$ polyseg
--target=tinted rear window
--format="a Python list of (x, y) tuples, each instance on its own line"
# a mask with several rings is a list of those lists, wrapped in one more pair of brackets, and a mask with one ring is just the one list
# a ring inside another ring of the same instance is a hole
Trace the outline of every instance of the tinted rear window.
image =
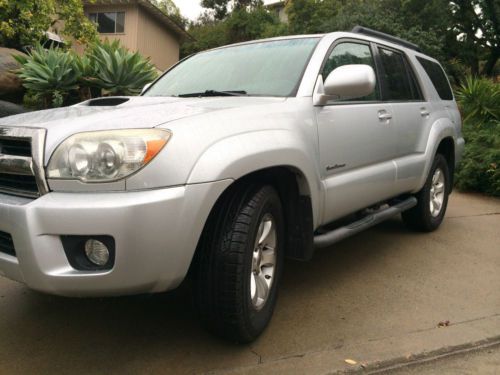
[(453, 94), (451, 88), (444, 72), (440, 65), (432, 61), (419, 57), (416, 58), (420, 63), (426, 72), (433, 84), (441, 99), (444, 100), (453, 100)]
[(379, 47), (379, 52), (383, 68), (383, 77), (386, 87), (385, 100), (398, 101), (409, 101), (422, 100), (416, 83), (403, 54), (398, 52)]

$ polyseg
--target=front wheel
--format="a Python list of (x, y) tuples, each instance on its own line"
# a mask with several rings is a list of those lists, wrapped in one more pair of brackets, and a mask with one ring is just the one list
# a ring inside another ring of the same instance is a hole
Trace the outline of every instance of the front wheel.
[(284, 224), (281, 202), (276, 190), (271, 186), (257, 186), (237, 187), (220, 202), (209, 219), (200, 244), (199, 253), (198, 271), (195, 277), (197, 307), (200, 315), (207, 328), (214, 333), (238, 342), (250, 342), (260, 335), (270, 321), (277, 298), (277, 290), (283, 263)]
[(451, 178), (447, 161), (443, 155), (437, 154), (434, 160), (428, 177), (424, 186), (416, 195), (418, 202), (415, 207), (402, 213), (403, 220), (407, 226), (413, 229), (426, 232), (433, 231), (438, 228), (443, 220), (446, 211), (449, 193), (451, 190), (450, 182)]

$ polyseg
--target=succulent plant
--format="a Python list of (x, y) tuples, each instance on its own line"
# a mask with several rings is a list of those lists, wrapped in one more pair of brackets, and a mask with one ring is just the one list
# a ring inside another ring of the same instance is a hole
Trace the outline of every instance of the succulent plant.
[(43, 99), (44, 107), (60, 106), (64, 103), (64, 98), (70, 91), (78, 88), (78, 82), (81, 75), (75, 60), (74, 55), (61, 49), (52, 47), (45, 49), (40, 45), (36, 45), (27, 56), (13, 56), (21, 64), (21, 68), (17, 72), (23, 83), (23, 86)]
[(119, 45), (118, 41), (112, 42), (105, 41), (92, 46), (89, 53), (90, 59), (94, 61), (96, 69), (95, 72), (95, 83), (107, 93), (111, 95), (136, 95), (140, 93), (144, 85), (154, 80), (157, 76), (156, 68), (149, 60), (143, 57), (137, 52), (132, 52)]

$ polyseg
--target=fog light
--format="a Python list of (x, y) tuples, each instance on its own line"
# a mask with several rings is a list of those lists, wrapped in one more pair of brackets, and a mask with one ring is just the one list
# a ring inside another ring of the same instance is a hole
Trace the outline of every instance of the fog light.
[(94, 264), (98, 266), (104, 266), (109, 262), (110, 253), (106, 245), (98, 240), (92, 239), (88, 239), (85, 244), (85, 253), (88, 259)]

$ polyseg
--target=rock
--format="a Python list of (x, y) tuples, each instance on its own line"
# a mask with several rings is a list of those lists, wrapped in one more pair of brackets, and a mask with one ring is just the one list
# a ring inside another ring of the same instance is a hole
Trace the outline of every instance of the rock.
[(0, 99), (0, 118), (8, 116), (27, 112), (27, 110), (23, 107), (10, 102), (2, 101)]
[(22, 52), (12, 49), (0, 47), (0, 97), (12, 96), (10, 97), (19, 96), (24, 90), (21, 81), (12, 71), (19, 68), (20, 66), (17, 62), (12, 56), (13, 54), (20, 55), (24, 55)]

